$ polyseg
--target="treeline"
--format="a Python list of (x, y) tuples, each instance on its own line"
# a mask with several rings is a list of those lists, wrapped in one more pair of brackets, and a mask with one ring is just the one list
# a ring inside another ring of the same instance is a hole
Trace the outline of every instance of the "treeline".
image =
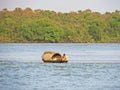
[(0, 11), (0, 42), (18, 42), (16, 43), (23, 42), (46, 42), (59, 43), (63, 42), (72, 43), (78, 43), (97, 42), (120, 42), (120, 11), (117, 10), (111, 13), (109, 12), (102, 14), (98, 12), (92, 12), (92, 11), (88, 9), (83, 11), (71, 12), (67, 13), (57, 12), (46, 10), (36, 9), (38, 10), (33, 10), (30, 8), (23, 9), (19, 8), (16, 8), (12, 11), (7, 10), (9, 9), (4, 9)]

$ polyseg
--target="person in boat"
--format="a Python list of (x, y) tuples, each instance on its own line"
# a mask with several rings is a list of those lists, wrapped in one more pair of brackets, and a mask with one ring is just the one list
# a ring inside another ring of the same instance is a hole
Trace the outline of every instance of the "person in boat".
[(68, 60), (68, 58), (66, 54), (63, 54), (62, 59), (64, 61)]

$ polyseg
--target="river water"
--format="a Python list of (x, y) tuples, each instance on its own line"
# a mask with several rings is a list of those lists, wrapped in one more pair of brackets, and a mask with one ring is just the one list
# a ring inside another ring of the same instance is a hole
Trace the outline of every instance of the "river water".
[[(0, 47), (0, 90), (120, 90), (120, 44), (118, 43), (114, 44), (106, 43), (102, 44), (104, 43), (95, 44), (97, 43), (89, 44), (83, 44), (85, 43), (79, 44), (75, 44), (77, 43), (71, 44), (67, 44), (69, 43), (63, 44), (49, 44), (51, 43), (43, 44), (35, 44), (37, 43), (31, 44), (24, 44), (20, 43), (20, 44), (11, 43), (7, 44), (6, 43), (2, 44), (1, 42)], [(43, 63), (41, 57), (44, 51), (55, 51), (60, 53), (63, 54), (65, 53), (68, 57), (68, 63)]]

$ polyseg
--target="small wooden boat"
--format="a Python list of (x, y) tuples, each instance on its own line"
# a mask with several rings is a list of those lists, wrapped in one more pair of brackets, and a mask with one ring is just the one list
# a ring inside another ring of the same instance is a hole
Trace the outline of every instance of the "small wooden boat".
[(47, 51), (45, 52), (44, 52), (42, 56), (42, 60), (45, 62), (56, 63), (67, 63), (69, 61), (62, 58), (64, 57), (60, 54), (60, 53), (48, 51)]

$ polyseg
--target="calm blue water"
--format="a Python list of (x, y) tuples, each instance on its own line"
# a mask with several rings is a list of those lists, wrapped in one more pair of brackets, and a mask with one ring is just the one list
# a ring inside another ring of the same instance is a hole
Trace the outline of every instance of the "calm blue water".
[[(0, 90), (120, 90), (120, 44), (0, 44)], [(44, 51), (56, 51), (61, 53), (61, 54), (65, 53), (67, 54), (69, 59), (69, 63), (43, 63), (41, 59), (41, 56)]]

